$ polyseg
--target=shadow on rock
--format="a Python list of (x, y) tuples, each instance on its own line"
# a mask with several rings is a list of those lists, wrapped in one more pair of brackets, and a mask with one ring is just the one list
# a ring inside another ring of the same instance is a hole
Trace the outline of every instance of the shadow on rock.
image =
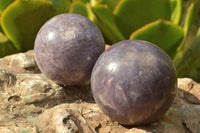
[(93, 96), (91, 91), (90, 84), (86, 84), (84, 85), (73, 85), (69, 86), (59, 85), (62, 86), (64, 88), (64, 92), (65, 92), (67, 98), (66, 98), (69, 103), (76, 102), (82, 102), (95, 103)]

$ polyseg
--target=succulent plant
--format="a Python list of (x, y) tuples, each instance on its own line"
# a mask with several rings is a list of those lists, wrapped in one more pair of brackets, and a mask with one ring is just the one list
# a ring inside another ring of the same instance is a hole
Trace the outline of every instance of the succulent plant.
[(74, 13), (83, 15), (93, 21), (99, 28), (103, 34), (106, 43), (111, 45), (122, 40), (133, 39), (145, 40), (157, 45), (165, 51), (171, 58), (177, 69), (178, 77), (186, 76), (191, 77), (195, 80), (200, 81), (200, 13), (200, 0), (1, 0), (0, 3), (1, 26), (0, 30), (1, 34), (0, 41), (0, 57), (14, 53), (25, 51), (33, 48), (35, 37), (40, 28), (49, 18), (62, 13)]

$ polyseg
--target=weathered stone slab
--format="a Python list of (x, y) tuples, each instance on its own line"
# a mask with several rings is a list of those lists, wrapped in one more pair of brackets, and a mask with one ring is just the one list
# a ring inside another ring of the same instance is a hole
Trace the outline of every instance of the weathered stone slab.
[(171, 133), (200, 133), (200, 85), (191, 79), (185, 78), (178, 79), (178, 85), (177, 94), (173, 104), (167, 112), (157, 121), (148, 125), (135, 127), (128, 126), (124, 126), (112, 120), (103, 113), (93, 99), (90, 89), (90, 85), (74, 86), (61, 86), (50, 80), (41, 74), (34, 59), (34, 54), (32, 50), (28, 52), (9, 56), (0, 59), (0, 133), (69, 133), (91, 133), (95, 132), (100, 133)]

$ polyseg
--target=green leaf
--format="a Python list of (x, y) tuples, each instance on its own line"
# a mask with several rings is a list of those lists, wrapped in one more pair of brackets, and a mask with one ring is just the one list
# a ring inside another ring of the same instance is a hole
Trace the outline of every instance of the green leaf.
[(177, 69), (177, 73), (179, 77), (186, 77), (184, 76), (190, 77), (195, 79), (193, 80), (197, 80), (200, 81), (200, 77), (195, 76), (198, 75), (200, 75), (200, 27), (199, 29), (196, 36), (195, 35), (195, 39), (192, 44), (190, 48), (186, 51), (184, 55), (181, 59), (181, 63), (180, 61), (179, 64), (176, 64)]
[(179, 56), (176, 57), (175, 64), (177, 67), (177, 73), (179, 77), (189, 77), (195, 80), (196, 81), (200, 82), (200, 53), (200, 18), (200, 0), (194, 0), (189, 7), (187, 11), (187, 15), (186, 16), (184, 25), (185, 37), (183, 45), (180, 50), (178, 54)]
[(13, 0), (0, 0), (0, 14), (13, 2), (15, 1)]
[(69, 12), (70, 7), (71, 3), (71, 0), (50, 0), (54, 5), (55, 9), (55, 13), (54, 11), (53, 16), (60, 14)]
[(73, 2), (71, 5), (70, 11), (68, 12), (72, 13), (79, 14), (88, 18), (89, 17), (88, 12), (88, 8), (87, 10), (86, 4), (85, 4), (81, 2)]
[(53, 5), (50, 1), (44, 0), (17, 0), (11, 4), (2, 14), (1, 19), (1, 25), (5, 33), (8, 38), (14, 45), (18, 50), (22, 51), (26, 51), (30, 49), (33, 49), (34, 45), (34, 41), (37, 34), (40, 28), (50, 17), (51, 16), (54, 9)]
[(159, 19), (170, 20), (171, 14), (170, 4), (169, 0), (121, 0), (117, 5), (114, 10), (114, 15), (115, 21), (120, 30), (125, 37), (128, 38), (132, 32), (149, 23)]
[(95, 6), (103, 4), (106, 4), (106, 1), (104, 0), (90, 0), (90, 2), (91, 6)]
[(2, 27), (0, 25), (0, 32), (4, 33)]
[(77, 1), (85, 3), (90, 3), (90, 0), (77, 0)]
[(112, 44), (119, 41), (124, 40), (125, 40), (124, 36), (121, 33), (117, 27), (114, 21), (112, 11), (107, 5), (97, 5), (92, 7), (92, 11), (93, 11), (96, 17), (99, 21), (100, 23), (97, 24), (103, 33), (106, 38), (107, 42), (106, 43)]
[[(191, 70), (192, 75), (195, 75), (195, 71), (196, 72), (200, 71), (195, 69), (197, 69), (197, 67), (198, 61), (194, 61), (198, 58), (199, 58), (200, 48), (200, 18), (200, 1), (196, 1), (196, 0), (189, 6), (187, 13), (188, 12), (187, 16), (185, 20), (184, 31), (184, 36), (185, 36), (181, 46), (179, 48), (176, 55), (173, 60), (174, 63), (177, 68), (178, 77), (179, 76), (185, 76), (189, 74)], [(200, 66), (198, 66), (198, 69), (199, 69)], [(195, 63), (196, 62), (196, 65)], [(189, 65), (191, 66), (188, 66)]]
[(115, 10), (113, 9), (115, 8), (117, 4), (120, 0), (106, 0), (108, 5), (111, 9), (111, 10)]
[(17, 52), (17, 51), (9, 41), (6, 36), (2, 33), (0, 31), (0, 57), (4, 57), (4, 56), (12, 54)]
[(155, 44), (167, 52), (167, 54), (172, 58), (176, 50), (183, 38), (183, 30), (180, 26), (176, 25), (169, 21), (163, 20), (158, 20), (148, 24), (141, 28), (131, 34), (130, 39), (134, 39), (145, 40)]
[(106, 5), (113, 11), (115, 7), (120, 0), (90, 0), (90, 4), (93, 6)]
[(196, 1), (192, 2), (187, 11), (187, 14), (185, 19), (184, 28), (184, 32), (186, 36), (188, 32), (191, 27), (192, 23), (193, 25), (194, 20), (198, 14), (198, 13), (200, 6), (199, 7), (200, 2), (198, 0), (194, 0)]
[(184, 27), (183, 26), (184, 32), (184, 38), (181, 44), (177, 50), (177, 54), (175, 56), (173, 60), (174, 63), (176, 67), (180, 66), (182, 61), (184, 57), (183, 57), (184, 55), (191, 46), (191, 45), (194, 40), (198, 30), (200, 26), (200, 2), (199, 0), (195, 0), (195, 1), (191, 3), (187, 11), (187, 15), (186, 15)]
[(175, 23), (175, 24), (179, 24), (181, 20), (183, 7), (183, 0), (170, 0), (171, 4), (172, 13), (171, 16), (171, 21)]

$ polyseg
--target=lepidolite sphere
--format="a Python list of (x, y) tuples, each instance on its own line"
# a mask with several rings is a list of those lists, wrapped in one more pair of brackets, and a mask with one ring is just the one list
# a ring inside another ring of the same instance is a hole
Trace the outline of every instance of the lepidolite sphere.
[(109, 48), (100, 56), (95, 65), (92, 72), (91, 81), (91, 87), (94, 98), (96, 102), (105, 114), (122, 124), (129, 125), (141, 125), (149, 123), (155, 121), (166, 112), (172, 103), (175, 96), (177, 80), (176, 71), (174, 66), (172, 62), (166, 53), (158, 47), (148, 42), (139, 40), (126, 40), (115, 44)]
[(38, 65), (41, 72), (49, 78), (61, 84), (68, 85), (74, 85), (81, 84), (85, 82), (90, 79), (92, 69), (96, 61), (100, 55), (104, 50), (104, 41), (102, 36), (98, 28), (93, 22), (86, 18), (80, 15), (76, 14), (62, 14), (52, 18), (43, 25), (37, 35), (35, 41), (34, 49), (35, 53), (36, 61)]

